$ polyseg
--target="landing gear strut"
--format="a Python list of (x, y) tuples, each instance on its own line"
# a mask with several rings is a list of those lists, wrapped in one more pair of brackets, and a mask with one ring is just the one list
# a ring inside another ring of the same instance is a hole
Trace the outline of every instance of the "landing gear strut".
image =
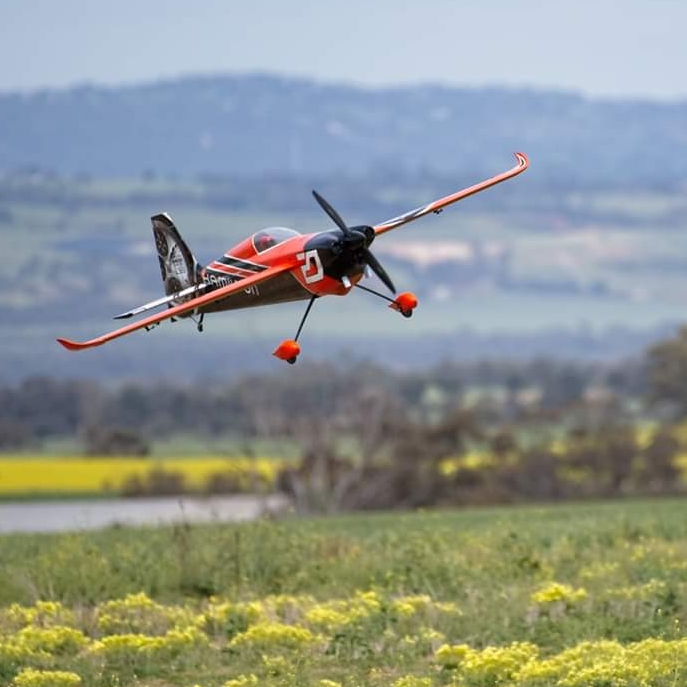
[(357, 288), (359, 288), (383, 299), (390, 303), (389, 307), (397, 311), (406, 318), (410, 318), (418, 304), (418, 299), (413, 293), (407, 292), (402, 293), (394, 298), (388, 296), (370, 288), (356, 283)]
[(201, 313), (197, 319), (192, 315), (191, 314), (191, 319), (193, 320), (197, 327), (198, 332), (202, 332), (203, 331), (203, 327), (204, 313)]
[(314, 302), (319, 296), (313, 295), (310, 299), (308, 305), (299, 325), (294, 339), (282, 341), (278, 347), (273, 351), (273, 355), (278, 358), (285, 361), (290, 364), (294, 364), (296, 362), (301, 349), (297, 342), (310, 311)]

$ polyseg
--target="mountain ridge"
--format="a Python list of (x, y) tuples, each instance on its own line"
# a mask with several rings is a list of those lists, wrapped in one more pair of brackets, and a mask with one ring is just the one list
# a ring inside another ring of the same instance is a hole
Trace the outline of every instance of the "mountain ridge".
[(393, 175), (452, 172), (458, 170), (492, 171), (508, 162), (511, 151), (524, 150), (535, 161), (531, 176), (551, 184), (591, 186), (601, 184), (664, 186), (687, 181), (687, 100), (599, 99), (576, 92), (507, 87), (456, 87), (437, 84), (377, 88), (261, 73), (190, 76), (118, 86), (80, 85), (69, 88), (0, 93), (0, 169), (8, 171), (35, 166), (60, 173), (100, 176), (135, 176), (143, 173), (190, 178), (203, 174), (234, 175)]

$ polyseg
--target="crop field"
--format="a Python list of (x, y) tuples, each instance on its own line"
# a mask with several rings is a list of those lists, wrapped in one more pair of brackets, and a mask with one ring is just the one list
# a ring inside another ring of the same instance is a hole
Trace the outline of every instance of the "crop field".
[(674, 687), (687, 684), (687, 502), (677, 499), (554, 506), (348, 516), (336, 518), (142, 529), (115, 528), (91, 533), (1, 537), (0, 546), (0, 682), (21, 687), (47, 685), (230, 687), (261, 685), (429, 687), (443, 685), (459, 687)]
[[(274, 490), (279, 471), (296, 459), (295, 448), (285, 440), (282, 455), (272, 457), (265, 455), (253, 457), (241, 456), (193, 454), (192, 440), (187, 437), (185, 446), (190, 449), (186, 456), (173, 456), (164, 441), (154, 457), (136, 458), (130, 456), (80, 457), (73, 455), (27, 454), (0, 454), (0, 499), (40, 497), (108, 497), (124, 495), (243, 493), (269, 492)], [(450, 477), (460, 470), (477, 473), (494, 465), (497, 459), (485, 447), (477, 447), (460, 456), (444, 458), (439, 467), (443, 474)], [(680, 487), (687, 485), (687, 453), (682, 452), (674, 460)], [(638, 447), (645, 447), (653, 435), (653, 426), (639, 426), (636, 432)], [(558, 439), (551, 442), (551, 449), (563, 456), (566, 445)], [(675, 431), (684, 444), (685, 427)]]
[(226, 491), (260, 491), (272, 489), (277, 472), (283, 461), (267, 458), (227, 457), (193, 457), (169, 459), (159, 459), (120, 457), (95, 457), (85, 458), (62, 456), (30, 456), (19, 454), (0, 456), (0, 499), (21, 496), (105, 496), (126, 493), (151, 493), (175, 486), (184, 492), (209, 493), (222, 487)]

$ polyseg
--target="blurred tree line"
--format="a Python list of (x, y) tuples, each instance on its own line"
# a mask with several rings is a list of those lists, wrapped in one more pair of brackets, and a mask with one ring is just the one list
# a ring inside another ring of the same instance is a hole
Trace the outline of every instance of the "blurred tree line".
[[(87, 381), (32, 377), (17, 385), (0, 387), (0, 446), (2, 450), (33, 449), (49, 437), (80, 437), (84, 452), (94, 456), (112, 454), (146, 455), (156, 439), (185, 434), (205, 436), (282, 440), (301, 446), (301, 459), (283, 470), (278, 484), (302, 511), (327, 511), (609, 496), (650, 493), (676, 493), (682, 490), (677, 460), (682, 448), (680, 421), (687, 416), (687, 326), (674, 337), (650, 348), (643, 359), (613, 364), (572, 363), (540, 359), (525, 364), (503, 361), (484, 361), (471, 364), (443, 363), (424, 370), (394, 371), (362, 361), (299, 364), (278, 374), (246, 376), (229, 384), (201, 381), (188, 387), (165, 382), (130, 382), (113, 389)], [(650, 431), (638, 431), (650, 421)]]
[(301, 426), (347, 416), (352, 408), (358, 408), (371, 391), (388, 396), (413, 417), (434, 421), (449, 407), (478, 407), (480, 415), (490, 419), (506, 418), (529, 409), (551, 414), (582, 399), (596, 388), (620, 398), (639, 397), (645, 393), (645, 377), (643, 361), (613, 365), (560, 362), (542, 359), (526, 363), (488, 361), (466, 364), (444, 362), (425, 370), (395, 371), (371, 363), (349, 360), (337, 364), (305, 362), (276, 375), (248, 375), (230, 383), (200, 380), (195, 385), (181, 385), (165, 381), (132, 381), (113, 388), (90, 381), (58, 379), (44, 376), (30, 377), (17, 385), (0, 386), (0, 450), (39, 444), (45, 438), (77, 436), (92, 442), (105, 430), (128, 431), (150, 440), (174, 434), (194, 433), (213, 436), (231, 434), (248, 438), (277, 438), (301, 434)]

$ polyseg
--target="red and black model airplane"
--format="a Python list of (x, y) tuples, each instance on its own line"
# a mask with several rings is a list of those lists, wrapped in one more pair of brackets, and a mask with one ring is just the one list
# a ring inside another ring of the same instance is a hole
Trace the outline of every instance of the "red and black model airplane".
[[(168, 308), (84, 343), (60, 338), (56, 340), (69, 350), (81, 350), (97, 346), (142, 328), (150, 329), (164, 320), (191, 317), (201, 332), (205, 313), (308, 299), (308, 305), (293, 339), (284, 340), (272, 354), (290, 363), (295, 363), (301, 350), (297, 342), (315, 299), (327, 295), (347, 295), (356, 287), (374, 294), (390, 302), (390, 307), (409, 318), (418, 302), (412, 292), (398, 294), (391, 279), (369, 248), (376, 237), (430, 213), (439, 213), (444, 207), (518, 175), (529, 166), (526, 154), (516, 153), (517, 164), (505, 172), (374, 226), (348, 226), (332, 206), (314, 190), (313, 196), (335, 224), (336, 228), (305, 235), (285, 227), (271, 227), (257, 232), (205, 267), (198, 263), (167, 214), (159, 214), (152, 217), (153, 230), (166, 296), (116, 316), (115, 320), (128, 318), (162, 306)], [(368, 269), (375, 273), (395, 297), (390, 297), (360, 284)]]

